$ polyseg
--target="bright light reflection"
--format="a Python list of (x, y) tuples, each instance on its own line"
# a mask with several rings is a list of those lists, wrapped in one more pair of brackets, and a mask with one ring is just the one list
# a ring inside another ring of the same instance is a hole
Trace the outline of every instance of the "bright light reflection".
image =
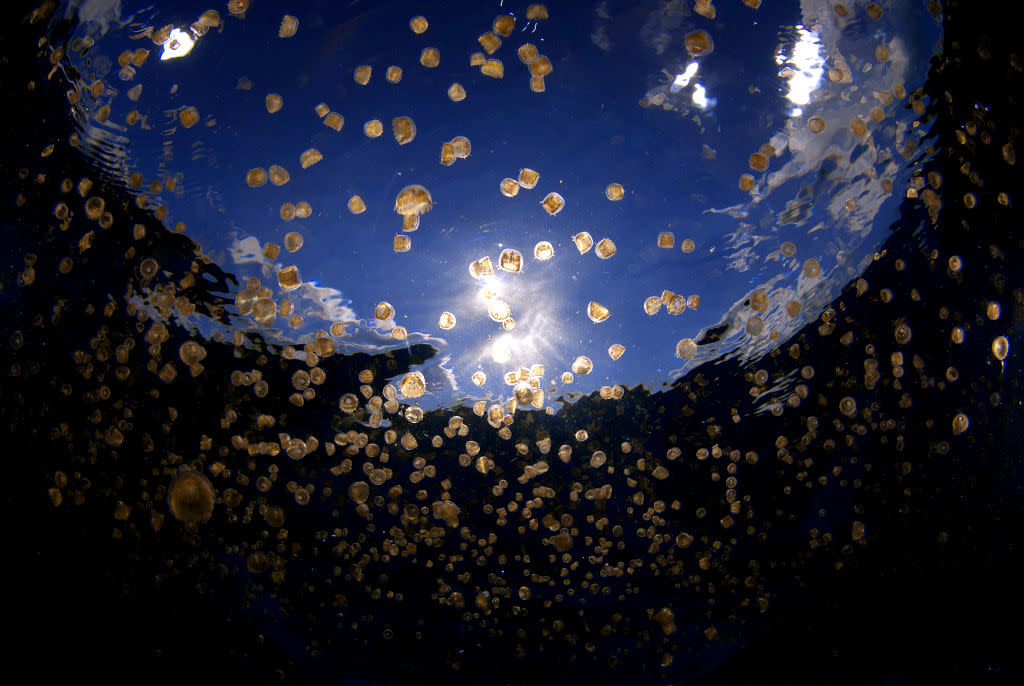
[[(789, 101), (798, 106), (806, 105), (810, 102), (811, 97), (822, 81), (825, 61), (821, 53), (820, 37), (817, 33), (797, 26), (798, 39), (793, 49), (793, 53), (788, 61), (789, 65), (782, 72), (788, 79), (789, 90), (786, 96)], [(797, 109), (793, 114), (799, 114), (801, 110)], [(780, 55), (780, 63), (784, 56)]]
[(187, 32), (176, 28), (171, 30), (168, 40), (163, 45), (164, 50), (160, 58), (162, 60), (172, 59), (182, 57), (188, 54), (194, 46), (195, 42), (192, 36)]
[(698, 62), (691, 62), (682, 73), (676, 75), (669, 89), (671, 93), (676, 93), (689, 84), (692, 78), (696, 73), (698, 69)]
[(706, 90), (704, 86), (700, 84), (695, 84), (692, 99), (694, 105), (702, 109), (706, 109), (708, 105), (708, 100), (706, 96)]
[(512, 352), (510, 344), (512, 338), (508, 337), (504, 337), (495, 341), (492, 346), (491, 354), (494, 361), (499, 364), (506, 364), (511, 360)]

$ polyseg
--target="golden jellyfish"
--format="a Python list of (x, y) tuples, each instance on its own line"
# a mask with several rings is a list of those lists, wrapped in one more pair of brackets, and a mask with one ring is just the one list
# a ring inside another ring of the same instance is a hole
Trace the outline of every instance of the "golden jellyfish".
[(618, 183), (611, 183), (606, 187), (605, 194), (607, 199), (611, 201), (618, 201), (624, 198), (624, 189), (622, 185)]
[(497, 59), (488, 59), (481, 67), (481, 72), (485, 75), (494, 78), (503, 78), (504, 72), (503, 63)]
[(573, 236), (573, 242), (580, 254), (585, 254), (593, 247), (594, 242), (591, 236), (588, 232), (581, 232)]
[(392, 119), (392, 130), (394, 138), (399, 145), (405, 145), (412, 141), (416, 135), (416, 128), (415, 124), (411, 118), (406, 116), (401, 116)]
[(395, 314), (395, 308), (389, 303), (385, 301), (381, 301), (375, 308), (374, 315), (377, 320), (386, 321), (393, 318)]
[(289, 38), (296, 35), (298, 26), (298, 19), (291, 15), (284, 15), (280, 24), (278, 34), (280, 38)]
[(383, 132), (383, 125), (381, 121), (376, 119), (365, 122), (363, 129), (366, 136), (370, 138), (377, 138), (381, 136)]
[(322, 154), (315, 148), (310, 148), (300, 154), (300, 164), (303, 169), (308, 168), (321, 161), (323, 158)]
[(420, 58), (419, 60), (421, 65), (427, 68), (435, 68), (439, 66), (440, 60), (440, 54), (438, 48), (426, 47), (421, 52)]
[(470, 55), (470, 66), (481, 66), (485, 64), (486, 60), (486, 56), (481, 52), (475, 52)]
[(498, 15), (494, 20), (492, 24), (492, 29), (495, 34), (504, 37), (510, 36), (515, 26), (515, 17), (508, 15)]
[(603, 238), (595, 245), (595, 254), (601, 259), (608, 259), (615, 255), (617, 249), (615, 244), (610, 238)]
[(751, 168), (757, 171), (764, 171), (768, 168), (769, 160), (767, 156), (759, 152), (750, 155), (748, 163)]
[(532, 77), (538, 77), (542, 78), (553, 72), (553, 67), (549, 59), (543, 55), (539, 55), (529, 63), (529, 70)]
[(477, 41), (488, 55), (491, 55), (499, 49), (501, 45), (501, 39), (492, 32), (486, 32), (478, 37)]
[(302, 284), (297, 267), (293, 266), (288, 266), (277, 273), (279, 286), (284, 290), (288, 291), (297, 289)]
[(588, 304), (587, 313), (589, 318), (595, 323), (601, 323), (608, 319), (610, 315), (610, 311), (602, 305), (594, 301), (590, 301)]
[(179, 473), (169, 487), (168, 502), (173, 516), (179, 520), (188, 523), (193, 523), (208, 519), (212, 515), (215, 498), (215, 493), (210, 481), (203, 475), (193, 470), (186, 470)]
[(497, 322), (501, 322), (507, 319), (510, 315), (511, 311), (508, 305), (502, 301), (498, 300), (493, 300), (488, 307), (488, 314), (491, 319)]
[(485, 256), (485, 257), (479, 259), (470, 264), (469, 271), (473, 278), (480, 278), (494, 275), (493, 267), (490, 258)]
[(574, 374), (579, 375), (588, 375), (593, 368), (592, 362), (587, 356), (578, 356), (571, 365)]
[(323, 119), (323, 123), (336, 131), (340, 131), (344, 125), (344, 117), (338, 113), (332, 111)]
[(502, 195), (506, 197), (511, 198), (518, 194), (520, 187), (518, 183), (513, 179), (509, 178), (505, 178), (500, 182), (499, 189)]
[(991, 347), (992, 353), (997, 360), (1002, 361), (1006, 358), (1009, 352), (1009, 347), (1010, 347), (1008, 339), (1004, 336), (999, 336), (993, 340)]
[(812, 278), (817, 277), (821, 272), (820, 265), (816, 259), (812, 258), (808, 258), (802, 265), (802, 271), (805, 277)]
[(548, 19), (548, 11), (545, 5), (539, 4), (533, 4), (527, 7), (527, 19), (533, 21), (544, 20)]
[(546, 241), (541, 241), (536, 244), (534, 248), (534, 257), (539, 261), (545, 261), (551, 259), (554, 255), (554, 250), (552, 244)]
[(354, 71), (354, 79), (357, 84), (365, 86), (369, 83), (372, 75), (372, 66), (368, 65), (360, 65)]
[(455, 315), (451, 312), (445, 311), (440, 315), (439, 322), (439, 327), (444, 330), (449, 330), (455, 327), (456, 321)]
[(668, 249), (674, 248), (674, 234), (671, 232), (660, 232), (658, 235), (657, 244), (659, 248)]
[(545, 92), (546, 88), (544, 78), (539, 76), (532, 76), (530, 80), (530, 88), (532, 92), (539, 93)]
[(823, 118), (815, 116), (808, 119), (807, 125), (809, 130), (813, 133), (821, 133), (825, 130), (826, 126), (825, 120)]
[(755, 181), (754, 177), (748, 174), (742, 174), (738, 184), (740, 189), (748, 192), (753, 190), (755, 185)]
[(443, 166), (450, 166), (454, 163), (456, 158), (453, 144), (450, 141), (442, 144), (441, 156), (440, 161)]
[(698, 30), (685, 35), (684, 40), (685, 48), (691, 57), (699, 57), (709, 55), (714, 49), (714, 44), (709, 32), (702, 30)]
[(625, 347), (620, 344), (613, 344), (608, 348), (608, 352), (609, 356), (612, 360), (617, 360), (621, 358), (625, 351)]
[(330, 108), (326, 103), (322, 102), (315, 106), (314, 110), (318, 117), (322, 118), (326, 116), (330, 112)]
[(427, 19), (422, 16), (414, 16), (409, 22), (410, 29), (417, 35), (422, 34), (427, 30), (429, 25)]
[(519, 47), (517, 53), (518, 57), (522, 63), (528, 65), (534, 61), (539, 55), (537, 47), (529, 42)]
[(398, 66), (393, 65), (388, 67), (385, 77), (388, 82), (392, 84), (396, 84), (400, 82), (403, 74), (402, 68)]
[(405, 187), (400, 191), (396, 197), (395, 206), (395, 212), (401, 215), (422, 214), (429, 212), (432, 208), (432, 199), (428, 190), (421, 185), (414, 184)]
[(400, 383), (400, 390), (403, 395), (408, 398), (417, 398), (422, 396), (426, 391), (426, 384), (425, 379), (422, 373), (417, 371), (406, 374), (402, 379)]
[(451, 85), (447, 91), (449, 99), (454, 102), (460, 102), (466, 98), (466, 92), (464, 87), (460, 83), (456, 82)]
[(198, 111), (195, 107), (188, 107), (179, 113), (179, 120), (184, 128), (190, 128), (198, 122), (200, 117)]
[(283, 99), (278, 93), (271, 93), (266, 96), (266, 108), (268, 113), (275, 113), (281, 110), (283, 106)]
[(451, 140), (454, 150), (455, 156), (459, 159), (465, 159), (469, 157), (471, 153), (471, 144), (468, 138), (464, 136), (456, 136)]
[(305, 201), (301, 201), (295, 204), (294, 216), (300, 219), (304, 219), (310, 217), (312, 213), (311, 205)]
[(523, 189), (533, 189), (537, 184), (541, 175), (534, 170), (529, 168), (522, 168), (519, 173), (517, 182)]
[(365, 201), (358, 195), (353, 195), (349, 200), (347, 204), (349, 211), (354, 215), (362, 214), (366, 209)]
[(296, 232), (288, 232), (284, 238), (284, 247), (289, 252), (296, 252), (302, 247), (304, 242), (301, 234)]
[(518, 251), (513, 249), (505, 249), (501, 254), (499, 260), (499, 267), (504, 270), (514, 273), (518, 273), (522, 270), (523, 262), (522, 254)]
[(394, 252), (399, 253), (408, 252), (411, 248), (411, 238), (408, 236), (399, 234), (394, 236), (393, 247)]
[(246, 181), (249, 186), (253, 188), (260, 187), (266, 184), (267, 180), (267, 172), (262, 168), (253, 168), (247, 172)]
[(565, 204), (564, 198), (559, 194), (555, 192), (550, 192), (540, 203), (545, 211), (552, 216), (556, 215), (564, 208)]
[(270, 165), (268, 172), (269, 179), (272, 184), (276, 186), (281, 186), (287, 183), (290, 179), (290, 174), (282, 167), (278, 165)]
[(684, 338), (677, 343), (676, 352), (677, 357), (686, 360), (692, 359), (697, 354), (697, 346), (695, 340), (688, 338)]
[(651, 296), (645, 299), (643, 306), (644, 312), (650, 316), (656, 315), (663, 303), (662, 298), (655, 296)]

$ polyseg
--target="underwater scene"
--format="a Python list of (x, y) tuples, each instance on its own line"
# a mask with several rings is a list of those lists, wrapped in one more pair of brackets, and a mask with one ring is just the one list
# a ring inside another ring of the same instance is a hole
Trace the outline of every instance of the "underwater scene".
[(491, 684), (1017, 683), (1024, 629), (1002, 625), (1024, 608), (1019, 589), (1024, 471), (1018, 341), (1024, 314), (1023, 229), (1016, 201), (1024, 60), (1000, 4), (906, 0), (659, 0), (380, 2), (48, 0), (5, 7), (0, 72), (8, 123), (1, 147), (0, 412), (7, 437), (6, 511), (13, 530), (12, 623), (20, 628), (9, 659), (46, 677), (153, 683)]

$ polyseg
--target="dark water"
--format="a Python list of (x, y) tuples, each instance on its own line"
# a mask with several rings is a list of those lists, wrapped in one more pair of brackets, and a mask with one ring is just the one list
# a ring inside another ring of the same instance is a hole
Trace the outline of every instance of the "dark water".
[[(155, 682), (465, 683), (988, 683), (1020, 679), (1019, 583), (1022, 463), (1018, 343), (1021, 311), (1020, 166), (1007, 164), (1003, 150), (1019, 136), (1021, 59), (1001, 9), (953, 3), (943, 14), (944, 50), (929, 66), (920, 121), (931, 128), (913, 173), (941, 175), (932, 212), (914, 197), (902, 200), (875, 259), (793, 335), (764, 355), (709, 358), (662, 390), (627, 385), (620, 399), (585, 394), (549, 413), (517, 410), (506, 440), (467, 404), (448, 400), (415, 423), (390, 415), (391, 429), (414, 435), (419, 446), (407, 450), (364, 422), (369, 411), (339, 412), (338, 398), (367, 384), (371, 396), (445, 354), (435, 340), (384, 351), (347, 349), (319, 360), (326, 378), (300, 407), (288, 401), (294, 373), (310, 369), (277, 338), (247, 329), (245, 345), (231, 345), (232, 332), (243, 327), (234, 300), (248, 278), (136, 205), (138, 192), (67, 142), (73, 131), (66, 92), (75, 74), (52, 70), (49, 46), (74, 32), (71, 21), (30, 18), (32, 6), (8, 13), (1, 69), (9, 125), (3, 138), (2, 367), (2, 414), (8, 439), (5, 503), (14, 543), (9, 555), (10, 666), (31, 668), (39, 677)], [(200, 522), (179, 521), (168, 506), (168, 491), (182, 471), (203, 473), (213, 488), (212, 515)], [(91, 178), (116, 223), (108, 230), (87, 219), (82, 195), (59, 188), (63, 179)], [(221, 341), (174, 315), (183, 305), (159, 296), (170, 283), (207, 322), (228, 332)], [(351, 484), (372, 481), (362, 466), (393, 470), (360, 509)], [(265, 400), (230, 375), (258, 369), (272, 390)], [(194, 376), (178, 354), (185, 342), (200, 341), (206, 354)], [(388, 451), (388, 460), (351, 445), (359, 432)], [(697, 338), (705, 350), (729, 327), (726, 317)], [(76, 214), (64, 230), (52, 210), (62, 201)], [(289, 437), (301, 437), (309, 454), (288, 458)], [(456, 415), (468, 429), (464, 437), (444, 435)], [(459, 463), (467, 439), (479, 443), (480, 453)], [(999, 361), (991, 345), (1003, 335), (1010, 352)], [(172, 382), (158, 376), (168, 361), (177, 369)], [(270, 524), (272, 507), (282, 508), (284, 526)], [(608, 456), (599, 470), (589, 461), (596, 450)], [(493, 458), (493, 469), (476, 469), (480, 456)], [(158, 261), (158, 273), (146, 276), (145, 259)], [(542, 461), (549, 469), (521, 479)], [(259, 450), (275, 441), (277, 456)]]

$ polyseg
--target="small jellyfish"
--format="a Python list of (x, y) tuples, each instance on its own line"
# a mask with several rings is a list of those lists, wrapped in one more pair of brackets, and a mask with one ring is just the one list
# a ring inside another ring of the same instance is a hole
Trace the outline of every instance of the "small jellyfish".
[(478, 42), (486, 53), (490, 55), (497, 51), (501, 45), (501, 39), (492, 32), (486, 32), (478, 37)]
[(200, 117), (196, 107), (188, 107), (179, 114), (179, 120), (184, 128), (190, 128), (198, 122)]
[(615, 244), (610, 238), (603, 238), (595, 245), (595, 254), (601, 259), (608, 259), (615, 255), (617, 249)]
[(685, 35), (684, 40), (684, 44), (687, 51), (691, 57), (701, 57), (712, 53), (714, 49), (714, 43), (709, 33), (703, 30), (698, 30)]
[(349, 211), (354, 215), (362, 214), (366, 209), (365, 201), (358, 195), (353, 195), (349, 200), (347, 204)]
[(427, 68), (435, 68), (439, 66), (440, 60), (440, 54), (438, 48), (426, 47), (421, 52), (420, 58), (419, 60), (421, 65)]
[(497, 59), (487, 59), (485, 63), (481, 67), (481, 72), (485, 75), (494, 78), (503, 78), (504, 72), (503, 63)]
[(414, 16), (409, 22), (410, 29), (417, 35), (422, 34), (427, 30), (429, 25), (427, 19), (422, 16)]
[(534, 61), (539, 55), (537, 47), (529, 42), (519, 47), (517, 53), (519, 58), (522, 63), (528, 65)]
[(602, 305), (594, 301), (590, 301), (588, 304), (587, 313), (589, 318), (595, 323), (601, 323), (608, 319), (610, 315), (610, 311)]
[(466, 98), (466, 92), (464, 87), (459, 82), (455, 82), (448, 88), (448, 98), (454, 102), (460, 102)]
[(297, 288), (302, 284), (297, 267), (293, 266), (288, 266), (277, 273), (279, 286), (284, 290), (289, 291)]
[(413, 185), (405, 186), (396, 197), (395, 208), (395, 212), (401, 215), (418, 214), (424, 214), (432, 209), (432, 199), (428, 190), (421, 185)]
[(697, 347), (696, 342), (689, 338), (679, 340), (676, 346), (676, 355), (682, 359), (687, 360), (692, 359), (697, 354)]
[(551, 192), (540, 203), (547, 213), (552, 216), (556, 215), (564, 208), (565, 204), (564, 198), (559, 193)]
[(190, 470), (186, 470), (179, 473), (169, 487), (168, 501), (172, 514), (181, 521), (189, 523), (197, 522), (208, 519), (212, 515), (215, 499), (215, 492), (210, 482), (203, 474)]
[(527, 9), (527, 19), (533, 21), (544, 20), (548, 19), (548, 11), (545, 5), (539, 4), (532, 4)]
[(266, 108), (268, 113), (275, 113), (281, 110), (283, 106), (283, 99), (278, 93), (271, 93), (266, 96)]
[(529, 168), (522, 168), (519, 173), (518, 178), (518, 184), (525, 189), (533, 189), (537, 184), (541, 175), (534, 170)]
[(571, 365), (573, 372), (577, 375), (588, 375), (593, 368), (592, 362), (587, 356), (578, 356)]
[(511, 198), (518, 194), (520, 187), (516, 180), (509, 178), (505, 178), (500, 183), (499, 189), (502, 195)]
[(553, 66), (549, 58), (543, 55), (538, 55), (528, 65), (529, 70), (532, 77), (541, 78), (545, 77), (553, 71)]
[(364, 86), (368, 84), (371, 78), (372, 72), (372, 66), (368, 65), (360, 65), (354, 71), (354, 80), (360, 85)]
[(393, 65), (388, 67), (385, 77), (388, 82), (392, 84), (396, 84), (400, 82), (403, 74), (402, 68), (398, 66)]
[(522, 254), (518, 251), (513, 249), (505, 249), (501, 254), (499, 260), (499, 267), (504, 270), (514, 273), (518, 273), (522, 270), (523, 262)]
[(594, 242), (591, 236), (588, 232), (581, 232), (573, 236), (573, 241), (580, 254), (585, 254), (593, 247)]
[(370, 138), (377, 138), (381, 136), (383, 132), (383, 125), (381, 121), (376, 119), (365, 122), (363, 129), (366, 136)]
[(288, 232), (284, 238), (284, 247), (289, 252), (295, 252), (302, 248), (303, 240), (302, 234), (295, 232)]
[(611, 183), (606, 187), (605, 194), (607, 199), (611, 201), (618, 201), (624, 198), (624, 189), (622, 185), (618, 183)]
[(455, 327), (456, 321), (455, 315), (451, 312), (445, 311), (440, 315), (439, 322), (439, 327), (444, 330), (449, 330)]
[(403, 395), (408, 398), (417, 398), (422, 396), (426, 391), (426, 386), (425, 379), (422, 373), (417, 371), (406, 374), (402, 379), (400, 383), (400, 390)]
[(824, 131), (826, 127), (826, 124), (823, 118), (815, 116), (808, 119), (807, 125), (809, 130), (813, 133), (820, 133)]
[(336, 131), (340, 131), (344, 125), (344, 117), (336, 112), (331, 112), (323, 119), (323, 123)]
[(622, 356), (625, 351), (625, 347), (620, 344), (612, 344), (608, 349), (608, 354), (612, 360), (618, 360)]
[(499, 15), (493, 20), (492, 28), (493, 32), (498, 35), (504, 37), (510, 36), (515, 26), (515, 17), (508, 15)]
[(456, 158), (453, 144), (450, 141), (442, 144), (441, 156), (440, 161), (443, 166), (450, 166), (454, 163)]
[(535, 258), (539, 261), (545, 261), (550, 259), (554, 256), (554, 252), (552, 244), (546, 241), (542, 241), (535, 244), (534, 253)]
[(280, 38), (288, 38), (292, 37), (296, 34), (298, 26), (298, 19), (291, 15), (284, 15), (280, 25), (278, 34)]
[(381, 301), (375, 308), (374, 315), (377, 320), (386, 321), (393, 318), (395, 314), (395, 309), (391, 304), (385, 301)]
[(400, 253), (407, 252), (411, 249), (411, 238), (405, 235), (394, 235), (393, 248), (394, 252)]
[(275, 186), (282, 186), (290, 181), (290, 174), (282, 167), (278, 165), (271, 165), (268, 170), (269, 181)]
[(674, 234), (671, 232), (660, 232), (658, 235), (657, 244), (659, 248), (670, 249), (674, 248)]
[(321, 161), (323, 158), (322, 154), (315, 148), (310, 148), (301, 153), (300, 158), (300, 164), (303, 169), (308, 168)]
[(451, 140), (456, 158), (461, 159), (465, 159), (469, 157), (471, 153), (471, 145), (469, 139), (464, 136), (456, 136)]
[(267, 180), (267, 172), (262, 168), (253, 168), (247, 172), (246, 181), (249, 186), (253, 188), (260, 187), (266, 184)]
[(416, 128), (415, 124), (411, 118), (406, 116), (401, 116), (392, 119), (392, 130), (394, 138), (399, 145), (405, 145), (412, 141), (416, 135)]

